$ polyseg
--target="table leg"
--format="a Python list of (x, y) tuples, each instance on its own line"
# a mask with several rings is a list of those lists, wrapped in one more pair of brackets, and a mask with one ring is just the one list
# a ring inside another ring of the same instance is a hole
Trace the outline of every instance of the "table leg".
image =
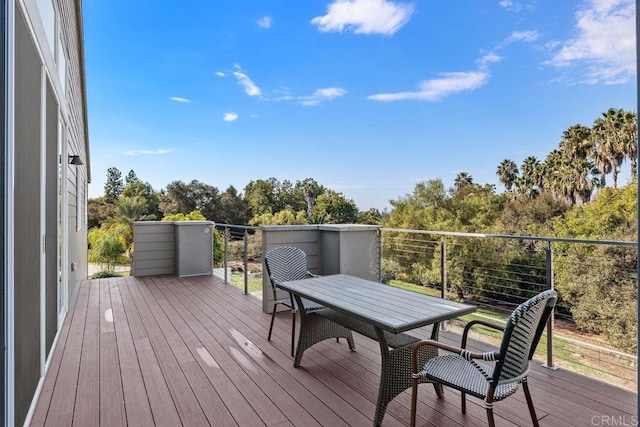
[[(330, 310), (328, 309), (323, 309), (307, 312), (303, 309), (299, 310), (300, 316), (300, 327), (297, 345), (294, 360), (294, 367), (299, 367), (304, 351), (315, 344), (329, 338), (338, 338), (342, 337), (347, 339), (350, 350), (354, 351), (355, 347), (351, 330), (325, 318), (318, 314), (323, 310)], [(302, 302), (299, 296), (295, 296), (298, 307), (302, 307)]]
[[(381, 350), (381, 370), (379, 390), (374, 421), (374, 426), (380, 426), (384, 417), (388, 403), (392, 401), (396, 396), (412, 386), (411, 369), (413, 343), (392, 349), (388, 347), (387, 342), (382, 329), (375, 327)], [(422, 365), (432, 358), (437, 356), (438, 353), (436, 347), (425, 346), (419, 356), (419, 365)], [(431, 338), (437, 339), (439, 325), (434, 323)], [(440, 396), (442, 392), (442, 385), (434, 383), (436, 389), (436, 393)]]

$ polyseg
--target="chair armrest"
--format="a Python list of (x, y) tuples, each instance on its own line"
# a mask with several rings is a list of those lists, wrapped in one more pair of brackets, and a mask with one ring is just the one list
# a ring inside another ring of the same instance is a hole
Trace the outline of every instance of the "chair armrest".
[(475, 320), (468, 322), (464, 329), (462, 337), (461, 346), (462, 350), (466, 348), (467, 339), (469, 331), (472, 327), (476, 325), (480, 325), (495, 329), (500, 331), (504, 331), (504, 327), (496, 324), (481, 320)]
[(321, 277), (321, 275), (312, 273), (309, 271), (307, 271), (307, 277), (313, 278), (317, 277)]
[(418, 355), (420, 348), (427, 345), (448, 351), (452, 353), (460, 354), (468, 360), (474, 359), (495, 360), (495, 356), (496, 352), (479, 353), (475, 352), (470, 352), (464, 349), (433, 340), (420, 340), (414, 344), (412, 351), (412, 374), (416, 375), (419, 371), (418, 364)]

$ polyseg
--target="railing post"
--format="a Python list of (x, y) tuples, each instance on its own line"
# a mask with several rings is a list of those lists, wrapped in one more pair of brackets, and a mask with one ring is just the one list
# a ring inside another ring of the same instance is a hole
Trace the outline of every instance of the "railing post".
[[(447, 249), (445, 237), (443, 236), (440, 243), (441, 255), (440, 272), (441, 270), (441, 298), (446, 300), (447, 291), (446, 293), (447, 283), (447, 271), (446, 262), (447, 258), (446, 255)], [(447, 325), (448, 321), (440, 322), (440, 331), (447, 331)]]
[(446, 299), (447, 280), (447, 276), (446, 259), (447, 261), (446, 252), (446, 242), (443, 236), (440, 243), (441, 253), (441, 263), (440, 267), (441, 271), (441, 298)]
[[(547, 323), (547, 361), (541, 366), (557, 371), (558, 367), (554, 365), (553, 346), (554, 313), (552, 310)], [(546, 250), (546, 281), (547, 289), (554, 289), (554, 259), (551, 241), (549, 241)]]
[(382, 231), (379, 227), (377, 230), (377, 250), (378, 254), (377, 261), (377, 270), (378, 282), (381, 283), (382, 281), (382, 242), (381, 244), (382, 236)]
[(228, 248), (229, 228), (225, 226), (224, 233), (224, 260), (223, 264), (224, 270), (224, 283), (226, 284), (230, 283), (228, 281)]
[(244, 244), (244, 294), (247, 295), (248, 293), (248, 231), (249, 230), (245, 229), (243, 238)]

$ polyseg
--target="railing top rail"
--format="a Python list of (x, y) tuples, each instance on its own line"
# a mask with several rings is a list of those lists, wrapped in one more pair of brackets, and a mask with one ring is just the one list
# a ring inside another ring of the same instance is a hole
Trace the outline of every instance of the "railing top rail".
[(256, 226), (238, 225), (233, 224), (217, 223), (216, 221), (215, 226), (218, 227), (236, 228), (240, 229), (257, 230), (258, 230), (261, 228)]
[(438, 231), (408, 229), (386, 228), (381, 228), (381, 231), (410, 233), (462, 237), (488, 238), (505, 239), (526, 240), (550, 242), (584, 243), (591, 244), (599, 244), (623, 246), (634, 247), (638, 246), (637, 242), (625, 241), (601, 240), (566, 238), (548, 237), (534, 236), (508, 235), (496, 234), (472, 233), (460, 232)]

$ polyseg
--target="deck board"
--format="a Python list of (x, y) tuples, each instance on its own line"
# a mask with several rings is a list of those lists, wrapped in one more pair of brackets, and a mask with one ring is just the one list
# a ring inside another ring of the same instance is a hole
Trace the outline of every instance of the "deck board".
[(78, 379), (80, 368), (86, 319), (89, 299), (90, 286), (82, 286), (79, 292), (73, 314), (67, 316), (65, 322), (70, 322), (69, 336), (64, 347), (56, 347), (55, 352), (62, 352), (59, 368), (54, 387), (50, 396), (44, 396), (45, 400), (49, 400), (45, 421), (47, 425), (56, 426), (67, 426), (72, 425), (74, 409), (76, 402), (78, 386)]
[[(291, 317), (287, 311), (277, 315), (271, 342), (266, 339), (271, 315), (262, 312), (260, 299), (244, 295), (236, 288), (211, 275), (183, 278), (165, 275), (91, 280), (82, 282), (76, 305), (68, 314), (59, 336), (32, 420), (31, 426), (56, 425), (140, 425), (341, 426), (371, 426), (373, 418), (379, 379), (380, 359), (378, 343), (355, 333), (356, 352), (350, 352), (345, 341), (326, 340), (306, 350), (300, 368), (294, 368), (289, 352)], [(530, 387), (541, 426), (592, 425), (594, 417), (607, 416), (630, 420), (636, 415), (637, 394), (565, 370), (549, 371), (536, 364), (530, 375)], [(432, 385), (422, 384), (418, 398), (418, 424), (422, 426), (486, 426), (484, 406), (476, 399), (467, 397), (467, 414), (460, 413), (460, 394), (445, 388), (445, 399), (437, 399)], [(524, 394), (520, 391), (504, 402), (497, 402), (494, 409), (497, 425), (530, 425)], [(409, 425), (410, 392), (405, 391), (390, 403), (383, 421), (384, 426)], [(444, 331), (440, 339), (458, 345), (460, 336)], [(430, 326), (414, 331), (426, 338), (430, 332)], [(472, 346), (482, 349), (481, 343), (471, 341)]]
[(124, 279), (116, 279), (119, 284), (118, 288), (137, 357), (146, 391), (146, 395), (151, 410), (155, 425), (168, 427), (180, 424), (180, 418), (163, 373), (146, 332), (139, 313)]
[(99, 341), (100, 337), (100, 288), (96, 286), (89, 288), (89, 296), (84, 331), (84, 338), (82, 348), (82, 357), (80, 361), (80, 366), (73, 419), (76, 425), (95, 425), (99, 423), (99, 403), (100, 383), (99, 379), (100, 355), (100, 345)]
[(127, 421), (131, 424), (138, 425), (149, 425), (153, 424), (153, 418), (140, 366), (131, 334), (120, 292), (117, 280), (111, 281), (109, 287), (111, 299), (113, 320), (117, 344), (117, 352), (120, 363), (122, 380), (122, 384)]

